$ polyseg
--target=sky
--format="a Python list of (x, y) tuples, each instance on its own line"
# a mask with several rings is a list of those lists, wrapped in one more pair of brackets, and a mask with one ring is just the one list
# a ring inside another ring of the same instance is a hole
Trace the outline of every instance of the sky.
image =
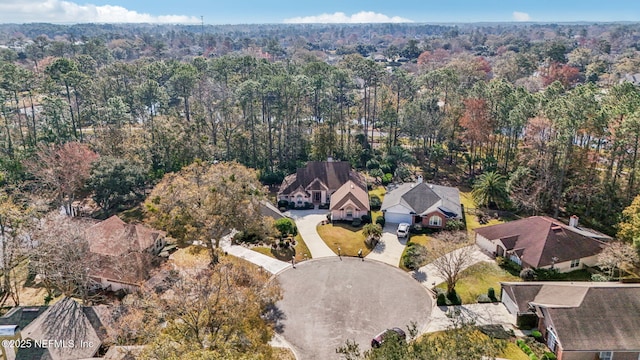
[(203, 18), (205, 24), (306, 23), (357, 23), (390, 22), (442, 23), (533, 21), (531, 22), (564, 22), (587, 21), (593, 22), (640, 21), (640, 1), (634, 0), (404, 0), (400, 1), (374, 0), (186, 0), (0, 0), (0, 23), (20, 23), (41, 22), (66, 24), (75, 23), (162, 23), (199, 24)]

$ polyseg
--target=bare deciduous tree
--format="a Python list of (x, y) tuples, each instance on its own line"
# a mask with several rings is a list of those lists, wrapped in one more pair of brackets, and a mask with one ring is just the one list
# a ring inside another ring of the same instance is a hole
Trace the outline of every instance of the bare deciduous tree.
[(598, 256), (598, 263), (602, 269), (608, 271), (609, 277), (613, 277), (614, 271), (617, 269), (623, 269), (628, 266), (632, 266), (640, 262), (640, 259), (636, 250), (632, 245), (622, 242), (616, 241), (608, 244), (608, 245)]
[(474, 246), (467, 246), (462, 248), (456, 249), (452, 246), (446, 246), (434, 251), (437, 258), (431, 263), (435, 268), (437, 273), (444, 279), (447, 284), (447, 292), (450, 293), (455, 289), (456, 284), (460, 278), (461, 272), (473, 263), (472, 257), (474, 250)]
[(80, 296), (85, 304), (89, 301), (89, 292), (92, 282), (90, 275), (95, 268), (94, 256), (90, 251), (85, 232), (86, 225), (78, 221), (56, 214), (52, 214), (42, 220), (34, 235), (34, 239), (37, 243), (37, 247), (30, 258), (33, 268), (41, 278), (50, 296), (55, 288), (67, 296)]
[(86, 183), (90, 176), (91, 165), (99, 157), (96, 153), (89, 149), (87, 145), (75, 142), (72, 142), (62, 145), (55, 146), (51, 145), (43, 145), (39, 147), (35, 161), (27, 163), (27, 167), (40, 181), (44, 187), (50, 190), (59, 203), (63, 204), (67, 215), (72, 215), (72, 204), (78, 195), (84, 188)]

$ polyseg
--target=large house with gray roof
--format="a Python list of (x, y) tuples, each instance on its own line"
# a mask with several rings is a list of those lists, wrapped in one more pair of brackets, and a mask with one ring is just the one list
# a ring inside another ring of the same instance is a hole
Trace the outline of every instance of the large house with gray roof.
[(460, 196), (457, 188), (424, 183), (419, 176), (417, 183), (405, 183), (393, 189), (386, 194), (382, 204), (381, 209), (387, 222), (394, 223), (399, 223), (420, 224), (425, 227), (438, 229), (445, 227), (447, 222), (451, 220), (462, 220), (462, 208), (460, 202)]
[(523, 283), (501, 283), (502, 302), (509, 312), (520, 317), (533, 316), (535, 324), (543, 336), (547, 345), (557, 356), (557, 360), (640, 360), (640, 284), (573, 282), (525, 282)]

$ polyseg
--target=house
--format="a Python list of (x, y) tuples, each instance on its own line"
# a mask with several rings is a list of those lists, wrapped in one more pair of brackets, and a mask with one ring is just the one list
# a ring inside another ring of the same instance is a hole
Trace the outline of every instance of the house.
[(535, 317), (537, 327), (542, 334), (548, 347), (556, 354), (558, 360), (591, 360), (595, 359), (608, 360), (636, 360), (640, 358), (640, 284), (601, 283), (579, 282), (572, 283), (544, 282), (526, 282), (522, 283), (502, 283), (502, 302), (511, 313), (520, 315), (529, 314)]
[(425, 227), (434, 228), (444, 228), (449, 220), (462, 220), (462, 208), (460, 202), (460, 197), (458, 189), (451, 187), (429, 184), (422, 182), (422, 178), (418, 177), (417, 183), (405, 183), (390, 191), (386, 194), (382, 203), (381, 209), (387, 222), (394, 223), (399, 223), (420, 224)]
[(148, 252), (154, 255), (158, 254), (166, 244), (166, 233), (162, 231), (151, 229), (139, 224), (128, 224), (115, 215), (107, 219), (90, 227), (87, 231), (87, 236), (89, 240), (90, 250), (93, 253), (112, 256), (119, 256), (131, 252)]
[(322, 204), (326, 204), (330, 202), (331, 195), (347, 182), (351, 180), (355, 184), (360, 187), (366, 189), (366, 183), (362, 175), (353, 170), (349, 162), (343, 161), (334, 161), (331, 158), (327, 161), (309, 161), (304, 168), (299, 168), (296, 173), (286, 176), (281, 185), (278, 194), (278, 200), (284, 200), (294, 204), (297, 207), (301, 207), (308, 203), (317, 205)]
[(82, 306), (70, 298), (64, 298), (55, 304), (49, 307), (20, 332), (21, 339), (30, 342), (33, 346), (26, 348), (19, 348), (15, 356), (15, 360), (70, 360), (91, 358), (95, 356), (107, 337), (107, 333), (105, 325), (109, 316), (107, 306), (87, 307)]
[(505, 257), (524, 267), (539, 268), (553, 268), (561, 272), (566, 272), (576, 270), (586, 266), (595, 266), (597, 262), (597, 257), (606, 245), (605, 241), (612, 239), (603, 234), (578, 226), (578, 218), (574, 216), (568, 226), (557, 220), (544, 216), (534, 216), (501, 224), (479, 228), (475, 230), (475, 242), (479, 247), (492, 254)]
[(348, 220), (359, 219), (364, 215), (368, 215), (370, 208), (368, 191), (353, 181), (349, 180), (330, 196), (330, 204), (331, 220)]
[(87, 231), (87, 236), (90, 251), (94, 257), (95, 268), (90, 274), (93, 280), (104, 289), (115, 291), (122, 290), (128, 292), (135, 291), (149, 276), (157, 255), (166, 244), (166, 232), (151, 229), (139, 224), (127, 224), (115, 215), (105, 220), (92, 226)]

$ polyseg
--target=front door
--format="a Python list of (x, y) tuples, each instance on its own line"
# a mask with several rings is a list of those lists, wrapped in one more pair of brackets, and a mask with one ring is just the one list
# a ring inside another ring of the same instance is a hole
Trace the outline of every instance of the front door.
[(313, 202), (316, 203), (320, 203), (321, 201), (321, 192), (317, 191), (315, 191), (313, 197)]

